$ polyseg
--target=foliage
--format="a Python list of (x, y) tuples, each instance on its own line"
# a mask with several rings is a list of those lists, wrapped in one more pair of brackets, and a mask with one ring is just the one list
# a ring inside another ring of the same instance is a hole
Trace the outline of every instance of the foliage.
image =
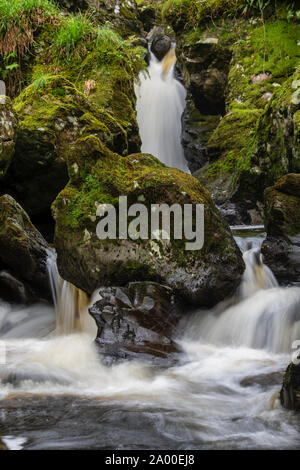
[(11, 62), (11, 58), (12, 59), (16, 57), (16, 53), (12, 53), (10, 54), (4, 58), (4, 64), (3, 68), (0, 68), (0, 73), (3, 80), (5, 80), (10, 71), (14, 69), (19, 67), (19, 64), (16, 62)]
[(34, 32), (48, 19), (58, 11), (55, 5), (49, 0), (9, 0), (0, 0), (0, 54), (5, 56), (15, 51), (20, 57), (25, 53), (34, 42)]

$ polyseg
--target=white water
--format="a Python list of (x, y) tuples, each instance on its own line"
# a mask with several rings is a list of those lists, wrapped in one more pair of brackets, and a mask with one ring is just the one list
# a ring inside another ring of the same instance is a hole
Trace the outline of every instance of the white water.
[[(59, 397), (61, 401), (68, 395), (87, 398), (101, 407), (134, 413), (141, 413), (148, 423), (145, 429), (136, 428), (136, 423), (127, 431), (134, 433), (134, 445), (155, 448), (155, 437), (158, 432), (160, 445), (171, 448), (300, 448), (299, 421), (295, 415), (281, 408), (278, 398), (281, 383), (261, 386), (254, 381), (252, 386), (243, 386), (242, 380), (254, 377), (268, 377), (277, 372), (283, 372), (290, 360), (291, 342), (299, 334), (300, 288), (279, 288), (272, 274), (263, 264), (255, 263), (259, 256), (253, 252), (259, 247), (259, 240), (255, 238), (256, 248), (246, 251), (244, 255), (247, 266), (242, 287), (234, 298), (207, 312), (197, 312), (190, 316), (178, 341), (183, 350), (182, 361), (177, 366), (164, 370), (153, 369), (150, 365), (137, 361), (123, 363), (108, 367), (102, 364), (89, 333), (54, 334), (54, 310), (44, 305), (32, 307), (32, 318), (29, 310), (1, 303), (2, 326), (6, 324), (6, 333), (2, 334), (7, 350), (7, 363), (0, 367), (0, 375), (3, 379), (0, 389), (0, 402), (5, 399), (8, 404), (18, 397), (26, 402), (29, 396), (35, 396), (35, 407), (44, 396)], [(106, 433), (101, 428), (96, 431), (97, 414), (80, 424), (75, 442), (82, 442), (82, 434), (90, 433), (91, 445), (99, 445), (99, 432), (104, 446), (113, 446), (117, 435), (120, 448), (126, 448), (124, 433), (120, 431), (122, 420), (118, 414)], [(18, 421), (3, 434), (6, 440), (17, 438), (18, 446), (26, 448), (27, 437), (34, 435), (35, 448), (55, 447), (63, 436), (54, 442), (50, 431), (45, 431), (45, 424), (37, 438), (29, 425), (18, 432)], [(59, 401), (48, 405), (54, 415), (59, 412)], [(28, 338), (28, 326), (36, 323), (39, 327), (33, 328), (34, 338)], [(67, 437), (71, 432), (67, 420), (62, 432)], [(87, 405), (79, 404), (81, 417), (88, 411)], [(52, 258), (50, 272), (56, 273)], [(10, 417), (4, 413), (4, 424)], [(71, 437), (64, 446), (71, 446)], [(241, 247), (245, 240), (237, 239)], [(59, 283), (54, 274), (54, 286)], [(25, 313), (20, 322), (20, 312)], [(41, 328), (42, 318), (46, 327)], [(66, 292), (63, 288), (58, 297)], [(25, 338), (21, 335), (24, 328)]]
[(175, 167), (190, 174), (184, 155), (183, 149), (181, 143), (181, 117), (185, 107), (186, 91), (179, 81), (174, 78), (174, 68), (176, 61), (174, 48), (160, 63), (152, 53), (148, 70), (148, 74), (141, 72), (139, 76), (140, 83), (135, 86), (137, 101), (136, 107), (137, 117), (142, 143), (142, 152), (151, 154), (161, 160), (166, 166)]

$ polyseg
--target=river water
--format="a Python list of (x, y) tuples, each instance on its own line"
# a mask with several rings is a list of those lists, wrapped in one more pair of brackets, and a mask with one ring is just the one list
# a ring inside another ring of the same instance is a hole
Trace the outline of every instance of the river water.
[[(77, 332), (70, 334), (60, 330), (55, 333), (55, 312), (53, 308), (43, 304), (30, 307), (22, 307), (0, 302), (0, 346), (6, 350), (6, 360), (0, 366), (0, 433), (10, 449), (291, 449), (300, 448), (300, 417), (282, 408), (278, 399), (284, 370), (291, 359), (291, 342), (300, 338), (300, 289), (296, 287), (282, 288), (260, 258), (259, 248), (264, 235), (259, 227), (254, 233), (235, 230), (236, 239), (244, 253), (247, 268), (241, 285), (234, 298), (228, 299), (210, 311), (187, 312), (175, 335), (182, 349), (182, 358), (174, 367), (159, 369), (138, 361), (126, 362), (108, 366), (102, 364), (93, 344), (93, 332), (88, 321), (85, 333)], [(66, 285), (63, 291), (66, 296)]]

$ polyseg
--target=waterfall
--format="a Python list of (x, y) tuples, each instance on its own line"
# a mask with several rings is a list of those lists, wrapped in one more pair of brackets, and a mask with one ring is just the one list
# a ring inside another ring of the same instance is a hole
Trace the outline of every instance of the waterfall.
[(241, 284), (234, 299), (226, 303), (220, 305), (211, 311), (204, 313), (198, 312), (187, 322), (186, 337), (198, 338), (214, 345), (239, 347), (244, 346), (259, 349), (264, 349), (276, 353), (284, 353), (291, 352), (292, 343), (300, 338), (300, 287), (279, 287), (277, 282), (271, 270), (264, 264), (260, 250), (261, 241), (255, 238), (254, 247), (249, 247), (249, 240), (235, 238), (243, 252), (243, 257), (246, 265)]
[(85, 292), (84, 292), (67, 281), (63, 280), (59, 274), (56, 259), (56, 253), (53, 249), (48, 251), (47, 267), (52, 294), (56, 312), (56, 335), (64, 335), (79, 332), (84, 332), (89, 333), (92, 337), (96, 338), (97, 328), (95, 322), (89, 314), (88, 309), (99, 298), (98, 293), (96, 290), (90, 301), (89, 299)]
[(139, 76), (139, 83), (135, 85), (135, 91), (137, 99), (136, 109), (138, 122), (142, 144), (142, 152), (151, 154), (161, 160), (166, 166), (175, 167), (190, 174), (181, 143), (181, 117), (185, 107), (185, 102), (186, 92), (183, 86), (174, 76), (174, 69), (176, 61), (175, 48), (172, 48), (166, 55), (160, 63), (151, 52), (150, 63), (148, 69), (148, 73), (141, 72)]

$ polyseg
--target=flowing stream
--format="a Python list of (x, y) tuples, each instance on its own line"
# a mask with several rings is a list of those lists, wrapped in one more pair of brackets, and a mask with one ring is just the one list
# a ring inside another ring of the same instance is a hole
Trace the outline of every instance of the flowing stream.
[[(94, 343), (96, 328), (87, 308), (100, 297), (96, 291), (90, 300), (81, 291), (59, 277), (55, 252), (49, 252), (48, 271), (55, 307), (42, 303), (30, 306), (13, 305), (0, 300), (0, 434), (10, 449), (256, 449), (277, 449), (300, 448), (300, 423), (297, 415), (282, 408), (278, 400), (283, 374), (291, 358), (293, 340), (300, 339), (300, 287), (283, 288), (279, 286), (270, 269), (264, 265), (260, 252), (261, 243), (264, 237), (263, 227), (232, 227), (233, 233), (243, 253), (246, 269), (236, 294), (210, 310), (183, 312), (183, 318), (174, 337), (182, 351), (181, 358), (175, 366), (162, 369), (141, 361), (123, 362), (108, 366), (102, 362)], [(136, 87), (138, 120), (142, 142), (142, 150), (158, 157), (167, 165), (188, 171), (180, 140), (181, 128), (181, 117), (185, 104), (185, 89), (174, 77), (175, 53), (173, 48), (160, 63), (152, 54), (148, 74), (141, 74), (139, 83)]]
[(158, 369), (139, 361), (125, 362), (109, 366), (103, 365), (93, 343), (95, 331), (87, 317), (88, 299), (82, 299), (72, 286), (59, 278), (53, 254), (49, 256), (49, 269), (56, 298), (57, 311), (45, 304), (23, 307), (0, 302), (0, 345), (6, 347), (6, 361), (0, 365), (0, 429), (5, 442), (12, 449), (218, 449), (273, 449), (300, 448), (300, 424), (297, 415), (281, 408), (278, 397), (284, 371), (290, 360), (292, 340), (300, 337), (300, 288), (280, 288), (271, 272), (262, 262), (259, 250), (263, 235), (258, 232), (245, 236), (236, 232), (236, 240), (243, 251), (247, 268), (241, 285), (234, 298), (228, 299), (210, 311), (195, 311), (186, 316), (177, 331), (177, 339), (182, 349), (182, 360), (175, 366), (165, 369)]

